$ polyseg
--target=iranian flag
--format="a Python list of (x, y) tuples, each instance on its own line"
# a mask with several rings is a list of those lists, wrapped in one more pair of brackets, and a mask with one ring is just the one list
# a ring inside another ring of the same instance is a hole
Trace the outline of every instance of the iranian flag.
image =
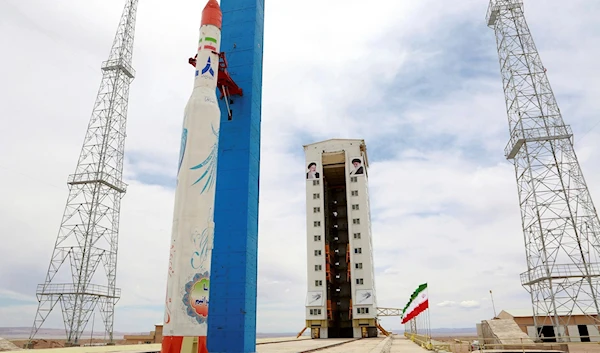
[(406, 323), (417, 316), (428, 308), (427, 283), (424, 283), (419, 286), (412, 295), (408, 303), (405, 307), (403, 311), (403, 315), (402, 324)]

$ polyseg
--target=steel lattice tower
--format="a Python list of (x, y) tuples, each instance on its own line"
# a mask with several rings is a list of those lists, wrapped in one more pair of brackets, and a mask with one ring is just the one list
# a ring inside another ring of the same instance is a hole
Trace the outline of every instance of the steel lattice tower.
[[(131, 66), (134, 40), (135, 18), (138, 0), (127, 0), (109, 56), (108, 60), (102, 63), (102, 79), (76, 169), (68, 178), (69, 195), (45, 281), (37, 287), (38, 307), (30, 337), (34, 337), (57, 303), (61, 305), (68, 343), (76, 346), (95, 307), (99, 304), (109, 343), (113, 341), (114, 306), (120, 297), (120, 289), (116, 288), (116, 277), (120, 202), (126, 190), (126, 184), (122, 182), (122, 176), (129, 88), (135, 72)], [(93, 284), (92, 279), (101, 263), (104, 270), (94, 280), (103, 284)], [(70, 277), (62, 275), (70, 266)], [(60, 271), (63, 266), (68, 268)]]
[(539, 337), (541, 326), (552, 325), (556, 336), (561, 342), (567, 325), (572, 325), (571, 316), (577, 314), (585, 314), (598, 323), (599, 306), (598, 301), (600, 270), (600, 223), (574, 150), (572, 129), (564, 123), (539, 55), (524, 16), (522, 0), (491, 0), (487, 13), (487, 23), (495, 32), (509, 123), (510, 140), (505, 150), (506, 158), (514, 162), (518, 189), (527, 260), (527, 271), (521, 274), (521, 282), (531, 295), (535, 327)]

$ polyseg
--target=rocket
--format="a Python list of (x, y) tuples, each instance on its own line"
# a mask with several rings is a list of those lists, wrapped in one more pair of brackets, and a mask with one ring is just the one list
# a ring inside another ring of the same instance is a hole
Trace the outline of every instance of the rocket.
[(179, 157), (169, 260), (162, 348), (160, 353), (208, 353), (206, 347), (207, 321), (209, 300), (210, 270), (214, 229), (213, 221), (217, 164), (218, 139), (220, 124), (220, 112), (216, 95), (221, 37), (222, 12), (216, 0), (209, 0), (202, 12), (199, 43), (195, 63), (195, 74), (193, 91), (185, 108)]

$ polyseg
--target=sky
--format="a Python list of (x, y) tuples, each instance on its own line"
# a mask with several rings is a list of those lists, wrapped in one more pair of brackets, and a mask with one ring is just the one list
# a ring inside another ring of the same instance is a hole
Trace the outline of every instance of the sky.
[[(529, 294), (520, 286), (519, 276), (526, 268), (514, 169), (503, 153), (508, 139), (508, 127), (494, 35), (485, 22), (487, 0), (380, 0), (373, 5), (361, 0), (318, 0), (284, 1), (267, 0), (265, 11), (264, 64), (262, 119), (257, 331), (262, 332), (297, 332), (304, 327), (306, 280), (305, 188), (303, 145), (331, 138), (358, 138), (366, 140), (370, 163), (369, 180), (377, 296), (379, 307), (403, 308), (415, 287), (424, 282), (429, 283), (430, 315), (433, 328), (464, 328), (495, 315), (488, 291), (493, 290), (496, 310), (530, 308)], [(0, 38), (4, 51), (0, 58), (0, 268), (0, 326), (32, 326), (37, 305), (35, 289), (44, 279), (67, 197), (66, 176), (73, 173), (101, 78), (100, 63), (107, 59), (124, 0), (4, 0), (0, 2)], [(142, 0), (138, 7), (133, 65), (137, 73), (130, 90), (124, 172), (128, 190), (122, 201), (117, 282), (123, 293), (115, 314), (115, 330), (130, 332), (149, 331), (162, 320), (177, 160), (183, 111), (193, 85), (194, 69), (186, 63), (197, 47), (199, 18), (205, 1), (177, 0)], [(600, 201), (600, 67), (596, 61), (600, 53), (600, 3), (593, 0), (526, 0), (525, 13), (564, 118), (574, 129), (576, 151), (593, 199)], [(62, 328), (60, 311), (54, 311), (44, 327)], [(382, 325), (389, 329), (401, 329), (400, 318), (385, 318)]]

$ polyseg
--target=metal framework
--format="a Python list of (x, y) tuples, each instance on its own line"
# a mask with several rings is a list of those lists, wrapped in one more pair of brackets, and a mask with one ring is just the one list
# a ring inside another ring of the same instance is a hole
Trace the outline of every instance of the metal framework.
[[(38, 285), (36, 293), (39, 303), (30, 337), (31, 341), (58, 302), (61, 306), (67, 338), (67, 345), (77, 345), (93, 311), (99, 305), (109, 343), (113, 342), (114, 307), (120, 297), (120, 289), (116, 288), (116, 277), (120, 202), (126, 190), (126, 184), (122, 182), (122, 176), (129, 88), (135, 73), (131, 65), (132, 60), (136, 11), (138, 0), (127, 0), (108, 59), (101, 66), (103, 76), (75, 172), (68, 177), (69, 195), (47, 274), (43, 284)], [(105, 284), (92, 284), (92, 279), (101, 263), (104, 270), (94, 280)]]
[[(495, 32), (509, 124), (510, 140), (505, 150), (506, 158), (514, 162), (520, 204), (527, 263), (527, 271), (521, 274), (521, 284), (530, 292), (536, 331), (539, 338), (542, 326), (553, 326), (556, 339), (562, 341), (568, 325), (576, 325), (572, 320), (572, 315), (586, 315), (594, 322), (599, 323), (597, 316), (599, 312), (598, 296), (600, 272), (600, 223), (575, 153), (571, 128), (564, 123), (539, 55), (524, 16), (522, 0), (491, 0), (486, 17), (487, 23)], [(573, 337), (579, 334), (568, 333)]]
[(378, 307), (377, 310), (377, 316), (402, 316), (403, 310), (404, 309), (396, 308), (382, 308)]

